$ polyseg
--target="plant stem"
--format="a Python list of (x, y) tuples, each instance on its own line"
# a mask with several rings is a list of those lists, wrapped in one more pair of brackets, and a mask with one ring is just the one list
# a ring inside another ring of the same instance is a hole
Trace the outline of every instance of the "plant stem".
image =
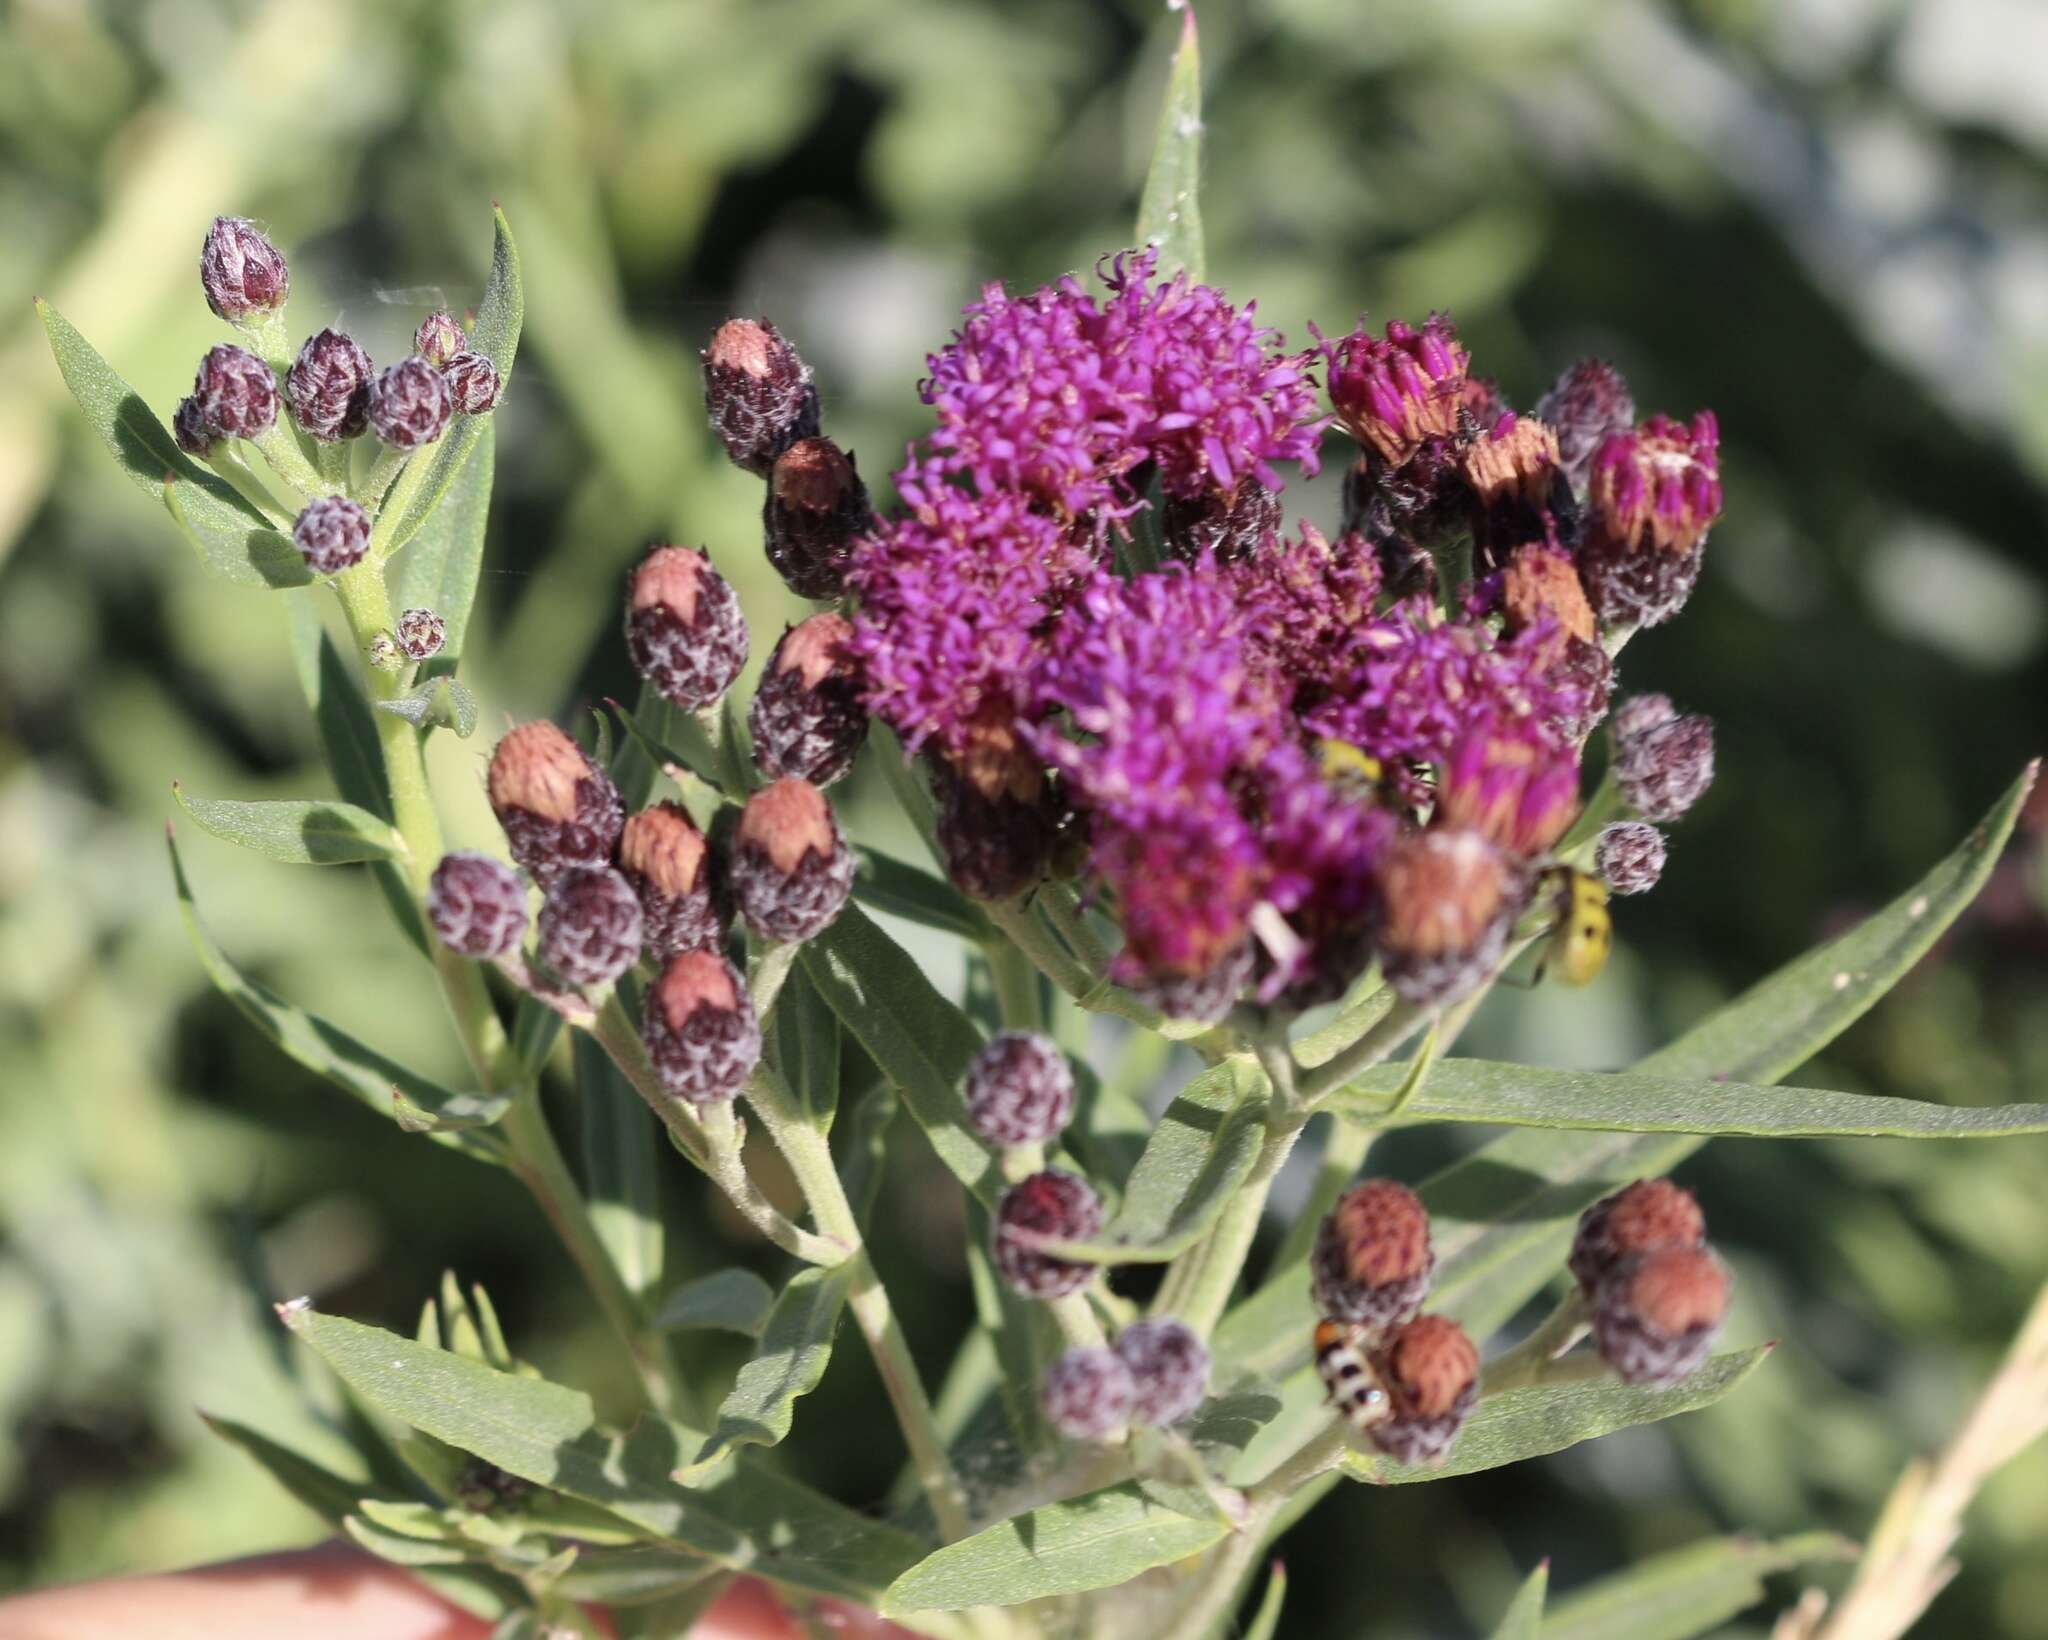
[(985, 948), (994, 981), (1002, 1023), (1009, 1030), (1042, 1031), (1044, 1023), (1040, 1004), (1038, 972), (1014, 943), (1003, 937), (987, 941)]
[(254, 443), (276, 475), (299, 494), (308, 498), (336, 493), (338, 488), (322, 477), (299, 447), (287, 418), (281, 416)]
[(1318, 1224), (1361, 1171), (1376, 1135), (1376, 1130), (1329, 1115), (1325, 1116), (1330, 1126), (1319, 1163), (1318, 1172), (1299, 1215), (1295, 1219), (1273, 1261), (1273, 1270), (1284, 1270), (1307, 1255)]
[(221, 441), (204, 458), (208, 465), (279, 530), (289, 534), (295, 521), (285, 510), (279, 499), (248, 465), (233, 442)]
[(1432, 1015), (1432, 1010), (1404, 1002), (1396, 1004), (1357, 1040), (1300, 1079), (1300, 1098), (1311, 1108), (1364, 1071), (1379, 1065)]
[(1189, 1275), (1161, 1287), (1161, 1299), (1173, 1292), (1178, 1318), (1206, 1337), (1219, 1322), (1252, 1248), (1270, 1190), (1309, 1116), (1284, 1109), (1277, 1098), (1268, 1114), (1265, 1140), (1250, 1173), (1205, 1238), (1184, 1256), (1189, 1262)]
[(1484, 1397), (1539, 1383), (1560, 1381), (1559, 1359), (1587, 1334), (1589, 1322), (1587, 1304), (1576, 1286), (1537, 1328), (1513, 1348), (1485, 1366), (1480, 1391)]

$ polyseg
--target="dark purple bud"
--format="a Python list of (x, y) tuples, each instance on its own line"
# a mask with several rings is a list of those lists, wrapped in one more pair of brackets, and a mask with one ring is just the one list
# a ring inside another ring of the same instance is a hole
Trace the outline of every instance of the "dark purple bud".
[(1132, 1374), (1118, 1354), (1106, 1348), (1083, 1348), (1069, 1349), (1051, 1363), (1044, 1381), (1041, 1398), (1048, 1420), (1059, 1434), (1072, 1440), (1099, 1441), (1129, 1422), (1135, 1391)]
[(662, 959), (687, 950), (722, 951), (732, 915), (709, 841), (681, 805), (665, 801), (627, 818), (619, 847), (620, 869), (639, 896), (643, 910), (645, 943), (650, 953)]
[(429, 314), (418, 326), (415, 336), (415, 353), (438, 368), (445, 368), (458, 355), (467, 349), (467, 339), (464, 329), (451, 313), (441, 310)]
[(518, 947), (527, 925), (526, 888), (517, 873), (504, 863), (481, 852), (461, 851), (445, 855), (432, 873), (427, 900), (428, 919), (441, 942), (456, 953), (477, 958), (492, 958), (507, 954)]
[(1253, 476), (1246, 475), (1228, 495), (1212, 489), (1191, 500), (1166, 497), (1161, 514), (1161, 530), (1167, 552), (1192, 563), (1207, 551), (1219, 562), (1229, 562), (1249, 557), (1285, 527), (1284, 510), (1279, 495)]
[(1051, 1301), (1085, 1288), (1095, 1273), (1094, 1265), (1060, 1258), (1037, 1250), (1028, 1238), (1042, 1236), (1085, 1241), (1102, 1229), (1103, 1213), (1099, 1196), (1083, 1179), (1061, 1169), (1046, 1169), (1006, 1189), (996, 1208), (992, 1254), (999, 1274), (1013, 1289), (1027, 1297)]
[(495, 408), (502, 393), (502, 379), (494, 364), (482, 354), (465, 351), (454, 356), (442, 368), (454, 409), (461, 414), (476, 415), (487, 413)]
[(195, 379), (193, 393), (198, 417), (220, 437), (258, 439), (274, 425), (278, 413), (279, 397), (276, 379), (269, 367), (253, 353), (232, 344), (220, 344), (211, 349), (203, 359)]
[(224, 216), (215, 218), (202, 247), (199, 272), (208, 305), (217, 317), (236, 323), (283, 307), (289, 290), (289, 273), (285, 259), (275, 246), (250, 220)]
[(322, 577), (338, 575), (361, 561), (367, 553), (371, 530), (370, 518), (361, 506), (344, 496), (329, 496), (314, 499), (299, 513), (292, 539), (314, 575)]
[(1211, 1372), (1211, 1354), (1195, 1331), (1175, 1318), (1163, 1317), (1137, 1321), (1123, 1328), (1115, 1340), (1115, 1352), (1130, 1371), (1135, 1393), (1128, 1419), (1142, 1427), (1169, 1427), (1196, 1412), (1206, 1396)]
[(453, 408), (450, 391), (441, 373), (424, 359), (414, 356), (389, 367), (376, 377), (369, 396), (369, 421), (379, 438), (396, 448), (412, 452), (439, 439), (448, 424)]
[(1590, 1297), (1613, 1270), (1629, 1258), (1670, 1247), (1699, 1248), (1706, 1244), (1705, 1217), (1692, 1193), (1669, 1179), (1640, 1179), (1601, 1199), (1581, 1214), (1568, 1264), (1583, 1293)]
[(721, 325), (702, 354), (706, 406), (714, 433), (735, 465), (766, 478), (776, 457), (798, 440), (816, 436), (819, 428), (817, 397), (810, 371), (793, 347), (766, 321), (735, 319)]
[(306, 340), (286, 377), (286, 395), (294, 420), (300, 429), (323, 444), (357, 436), (367, 427), (373, 365), (368, 353), (347, 334), (328, 327)]
[(1131, 990), (1170, 1019), (1208, 1023), (1220, 1021), (1237, 1002), (1255, 967), (1256, 953), (1249, 940), (1233, 945), (1207, 967), (1192, 974), (1152, 973), (1131, 982)]
[(855, 863), (825, 797), (813, 784), (786, 776), (749, 797), (736, 829), (729, 871), (733, 898), (750, 927), (764, 940), (793, 943), (813, 937), (834, 922), (850, 894)]
[(1656, 886), (1666, 862), (1666, 841), (1657, 827), (1641, 822), (1621, 822), (1604, 827), (1595, 844), (1596, 870), (1611, 892), (1622, 896), (1644, 893)]
[(735, 592), (710, 564), (705, 552), (665, 544), (652, 550), (633, 574), (626, 613), (626, 643), (637, 670), (665, 699), (688, 710), (701, 710), (718, 702), (740, 672), (748, 655), (748, 633)]
[(1593, 458), (1610, 437), (1628, 433), (1635, 423), (1635, 405), (1623, 377), (1606, 362), (1590, 357), (1567, 369), (1537, 405), (1536, 416), (1554, 432), (1563, 466), (1576, 493), (1584, 495)]
[(1498, 965), (1511, 923), (1526, 896), (1528, 879), (1504, 851), (1473, 830), (1428, 830), (1400, 836), (1385, 852), (1380, 865), (1381, 891), (1376, 941), (1389, 982), (1403, 998), (1422, 1007), (1445, 1003), (1467, 992)]
[(1687, 1377), (1704, 1363), (1726, 1317), (1732, 1284), (1728, 1269), (1709, 1247), (1680, 1245), (1661, 1248), (1623, 1260), (1600, 1282), (1594, 1302), (1593, 1335), (1600, 1355), (1624, 1382), (1668, 1387)]
[(502, 738), (493, 752), (487, 775), (487, 793), (492, 808), (505, 832), (514, 857), (546, 888), (566, 869), (607, 867), (623, 826), (623, 807), (614, 784), (560, 728), (545, 720), (521, 725)]
[(537, 946), (542, 962), (570, 984), (585, 988), (609, 986), (631, 967), (641, 952), (643, 925), (640, 903), (628, 882), (615, 869), (574, 869), (561, 874), (547, 892), (539, 917)]
[(398, 619), (396, 634), (398, 646), (405, 656), (414, 661), (424, 661), (439, 653), (446, 643), (446, 626), (442, 618), (428, 608), (405, 609)]
[(1709, 788), (1714, 774), (1714, 740), (1712, 719), (1702, 714), (1688, 714), (1617, 739), (1612, 769), (1623, 796), (1641, 817), (1667, 824), (1681, 818)]
[(941, 759), (931, 764), (937, 812), (936, 839), (950, 880), (968, 896), (990, 901), (1016, 897), (1044, 878), (1060, 829), (1060, 804), (1042, 772), (1027, 760), (1017, 759), (992, 778), (980, 779), (959, 772)]
[(1419, 1316), (1401, 1326), (1371, 1358), (1389, 1399), (1391, 1416), (1370, 1427), (1370, 1437), (1381, 1450), (1402, 1463), (1412, 1465), (1436, 1462), (1448, 1453), (1477, 1400), (1479, 1352), (1461, 1327), (1448, 1317)]
[(1623, 741), (1672, 721), (1680, 714), (1668, 696), (1660, 693), (1643, 693), (1628, 696), (1615, 710), (1607, 728), (1612, 743), (1617, 749)]
[(1415, 1316), (1427, 1295), (1434, 1267), (1429, 1217), (1420, 1199), (1410, 1188), (1390, 1179), (1372, 1179), (1351, 1188), (1320, 1222), (1311, 1255), (1311, 1291), (1319, 1315), (1382, 1332)]
[(843, 776), (851, 767), (867, 736), (869, 719), (860, 702), (861, 675), (848, 643), (853, 627), (843, 616), (831, 612), (817, 614), (787, 630), (778, 642), (757, 687), (748, 720), (757, 765), (771, 777), (791, 774), (823, 788)]
[(174, 414), (172, 428), (175, 440), (182, 452), (195, 457), (204, 458), (213, 450), (219, 439), (206, 420), (196, 395), (181, 399)]
[(687, 951), (672, 957), (646, 998), (642, 1036), (658, 1078), (667, 1092), (696, 1104), (729, 1102), (743, 1089), (761, 1058), (762, 1034), (742, 977), (728, 960), (713, 951)]
[(866, 488), (851, 457), (828, 438), (806, 437), (791, 445), (775, 459), (769, 478), (763, 518), (766, 555), (793, 591), (804, 597), (830, 601), (842, 595), (846, 567), (854, 541), (872, 527), (874, 520)]
[(1071, 1119), (1077, 1095), (1073, 1073), (1059, 1047), (1043, 1034), (1007, 1030), (990, 1039), (971, 1062), (966, 1081), (966, 1099), (971, 1123), (982, 1136), (1001, 1147), (1042, 1144), (1056, 1137)]

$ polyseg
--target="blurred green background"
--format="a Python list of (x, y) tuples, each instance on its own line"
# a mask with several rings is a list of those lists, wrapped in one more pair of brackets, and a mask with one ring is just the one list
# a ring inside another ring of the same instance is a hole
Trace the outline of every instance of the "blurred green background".
[[(650, 538), (705, 542), (742, 591), (763, 654), (791, 608), (757, 553), (758, 484), (712, 458), (693, 351), (729, 311), (766, 312), (819, 371), (831, 429), (879, 478), (917, 427), (921, 361), (983, 279), (1035, 284), (1125, 243), (1173, 31), (1157, 0), (416, 0), (13, 0), (0, 19), (0, 1028), (0, 1589), (307, 1541), (317, 1525), (197, 1421), (202, 1406), (284, 1430), (306, 1418), (253, 1283), (403, 1328), (445, 1265), (489, 1285), (523, 1354), (601, 1384), (606, 1340), (534, 1210), (513, 1185), (336, 1097), (264, 1045), (208, 990), (177, 924), (160, 838), (173, 777), (214, 796), (325, 791), (273, 596), (211, 582), (150, 501), (122, 482), (65, 397), (28, 302), (46, 295), (167, 415), (217, 328), (198, 295), (195, 253), (216, 210), (261, 218), (293, 258), (293, 334), (339, 321), (386, 361), (430, 304), (475, 302), (499, 199), (527, 261), (527, 339), (499, 421), (499, 496), (467, 673), (496, 724), (589, 705), (626, 684), (612, 616), (620, 572)], [(1624, 676), (1718, 719), (1720, 780), (1677, 834), (1663, 887), (1618, 909), (1622, 952), (1590, 992), (1506, 995), (1467, 1039), (1473, 1051), (1599, 1066), (1634, 1055), (1925, 869), (2048, 736), (2048, 8), (2023, 0), (1731, 0), (1672, 6), (1561, 0), (1209, 0), (1203, 7), (1211, 275), (1287, 331), (1450, 309), (1481, 367), (1523, 405), (1584, 351), (1615, 359), (1647, 408), (1721, 412), (1729, 509), (1686, 617), (1630, 646)], [(1719, 1143), (1687, 1167), (1743, 1280), (1735, 1336), (1786, 1338), (1770, 1367), (1721, 1408), (1509, 1472), (1384, 1494), (1352, 1487), (1289, 1538), (1290, 1635), (1466, 1633), (1545, 1555), (1559, 1589), (1712, 1530), (1865, 1529), (1900, 1464), (1949, 1429), (2048, 1270), (2048, 1149), (2020, 1141), (1980, 1146)], [(2039, 804), (1989, 893), (1933, 958), (1801, 1080), (1975, 1104), (2042, 1095), (2048, 1079), (2048, 806)], [(428, 1072), (450, 1064), (453, 1044), (360, 873), (269, 866), (185, 828), (201, 906), (239, 961)], [(2048, 1454), (2036, 1450), (1989, 1488), (1928, 1632), (2048, 1637)], [(970, 1311), (906, 1140), (878, 1254), (933, 1371)], [(861, 1352), (844, 1351), (796, 1430), (807, 1471), (854, 1503), (881, 1496), (898, 1456), (848, 1411), (876, 1393)], [(746, 1256), (746, 1243), (678, 1179), (677, 1274)], [(484, 839), (480, 738), (433, 747), (456, 838)], [(1447, 1141), (1411, 1133), (1387, 1150), (1403, 1171), (1435, 1165)]]

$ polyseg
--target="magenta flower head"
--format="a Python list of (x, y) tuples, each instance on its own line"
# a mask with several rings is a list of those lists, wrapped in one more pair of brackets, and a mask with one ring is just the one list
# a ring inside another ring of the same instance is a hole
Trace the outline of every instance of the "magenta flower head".
[(300, 429), (321, 443), (332, 443), (359, 435), (368, 424), (368, 403), (374, 372), (370, 355), (347, 334), (328, 327), (307, 339), (286, 376), (285, 393), (294, 420)]
[(1706, 534), (1722, 509), (1722, 491), (1718, 461), (1718, 423), (1712, 411), (1702, 411), (1689, 425), (1655, 415), (1633, 432), (1610, 436), (1595, 455), (1590, 472), (1580, 567), (1592, 603), (1605, 622), (1656, 626), (1679, 612), (1697, 579)]
[(281, 251), (251, 222), (240, 217), (216, 217), (204, 241), (200, 262), (201, 283), (209, 306), (216, 316), (237, 324), (283, 307), (289, 291), (289, 270)]
[(1322, 342), (1329, 396), (1339, 422), (1359, 444), (1373, 450), (1390, 469), (1404, 465), (1428, 440), (1445, 437), (1458, 428), (1470, 361), (1447, 317), (1433, 313), (1419, 330), (1399, 321), (1390, 321), (1381, 337), (1362, 326), (1333, 342)]
[(1548, 853), (1578, 815), (1579, 765), (1575, 753), (1528, 725), (1495, 718), (1476, 722), (1455, 744), (1441, 771), (1436, 818), (1446, 826), (1469, 828), (1523, 861)]

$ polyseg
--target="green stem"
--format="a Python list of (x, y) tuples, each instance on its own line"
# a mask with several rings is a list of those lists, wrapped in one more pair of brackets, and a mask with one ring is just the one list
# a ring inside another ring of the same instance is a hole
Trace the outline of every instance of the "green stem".
[(1098, 978), (1106, 972), (1111, 953), (1087, 922), (1085, 913), (1072, 887), (1067, 883), (1049, 882), (1040, 889), (1037, 902), (1083, 965)]
[(1011, 1030), (1039, 1031), (1044, 1024), (1040, 1002), (1038, 972), (1015, 944), (1005, 938), (989, 940), (985, 948), (994, 981), (1002, 1025)]
[(314, 467), (300, 448), (287, 418), (281, 415), (254, 443), (276, 475), (299, 494), (308, 498), (339, 493), (339, 487), (328, 482)]
[(1273, 1270), (1284, 1271), (1307, 1255), (1318, 1224), (1359, 1174), (1377, 1134), (1376, 1130), (1326, 1114), (1329, 1130), (1324, 1141), (1316, 1175), (1302, 1209), (1290, 1227), (1273, 1262)]
[(1381, 1063), (1434, 1014), (1434, 1010), (1403, 1002), (1397, 1004), (1352, 1044), (1300, 1078), (1300, 1095), (1305, 1104), (1312, 1107), (1365, 1071)]
[(381, 516), (386, 496), (410, 460), (410, 453), (390, 445), (381, 445), (357, 492), (356, 499), (374, 515)]
[(873, 756), (898, 803), (920, 834), (932, 859), (943, 866), (943, 854), (937, 842), (934, 810), (930, 796), (898, 738), (879, 722), (872, 732)]
[(1190, 1267), (1181, 1280), (1162, 1287), (1161, 1300), (1172, 1292), (1178, 1317), (1205, 1337), (1215, 1328), (1236, 1286), (1255, 1239), (1272, 1186), (1307, 1121), (1307, 1114), (1285, 1110), (1277, 1098), (1268, 1118), (1265, 1140), (1251, 1171), (1205, 1238), (1182, 1256)]
[(1047, 1307), (1067, 1344), (1073, 1347), (1102, 1347), (1108, 1342), (1103, 1329), (1084, 1291), (1067, 1295), (1049, 1302)]
[[(1485, 1367), (1481, 1389), (1483, 1397), (1535, 1384), (1559, 1381), (1559, 1375), (1567, 1370), (1567, 1364), (1560, 1360), (1588, 1331), (1590, 1320), (1587, 1302), (1576, 1287), (1529, 1336)], [(1598, 1356), (1572, 1357), (1571, 1371), (1588, 1360), (1598, 1362)]]
[(232, 442), (224, 441), (215, 444), (205, 458), (208, 465), (279, 530), (289, 534), (295, 521), (285, 510), (277, 497), (246, 462)]

